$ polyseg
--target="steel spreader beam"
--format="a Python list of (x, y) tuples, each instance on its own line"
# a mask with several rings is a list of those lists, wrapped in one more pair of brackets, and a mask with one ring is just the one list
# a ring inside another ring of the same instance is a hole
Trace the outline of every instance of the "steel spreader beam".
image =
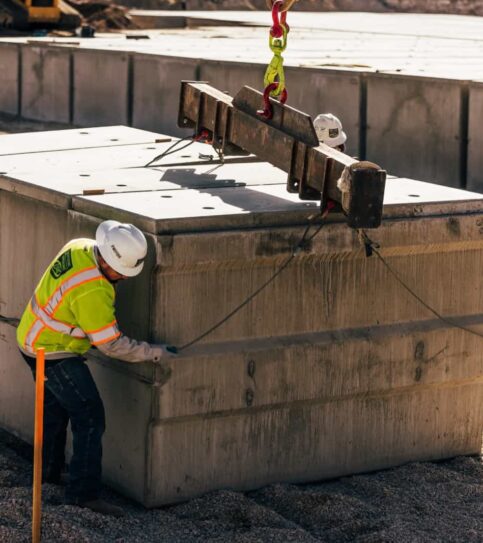
[(262, 93), (244, 86), (234, 98), (205, 83), (183, 81), (181, 89), (179, 116), (179, 126), (193, 128), (198, 135), (207, 130), (214, 147), (226, 154), (240, 154), (247, 152), (255, 155), (288, 173), (287, 191), (298, 193), (301, 200), (320, 200), (323, 210), (329, 199), (339, 203), (347, 217), (348, 225), (354, 228), (377, 228), (381, 223), (386, 174), (378, 165), (367, 161), (360, 162), (347, 155), (318, 142), (311, 116), (271, 99), (274, 114), (272, 120), (265, 120), (256, 113), (263, 102)]

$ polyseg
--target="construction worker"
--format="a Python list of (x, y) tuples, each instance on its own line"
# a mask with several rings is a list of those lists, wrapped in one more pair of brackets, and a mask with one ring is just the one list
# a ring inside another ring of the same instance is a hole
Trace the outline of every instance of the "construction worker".
[(65, 245), (45, 271), (21, 319), (17, 332), (17, 340), (21, 353), (35, 376), (35, 357), (37, 348), (44, 347), (46, 354), (45, 381), (43, 481), (59, 484), (65, 461), (66, 426), (70, 420), (73, 439), (73, 453), (69, 468), (69, 476), (66, 488), (66, 502), (88, 508), (99, 513), (121, 516), (122, 510), (100, 499), (101, 480), (102, 438), (105, 429), (104, 406), (83, 355), (93, 346), (105, 355), (128, 362), (156, 361), (173, 356), (165, 345), (153, 345), (128, 338), (119, 330), (115, 314), (115, 283), (141, 273), (147, 253), (147, 242), (142, 232), (132, 225), (107, 220), (97, 227), (96, 239), (75, 239)]
[(330, 114), (320, 114), (315, 118), (314, 123), (315, 130), (320, 143), (323, 143), (342, 152), (345, 152), (345, 144), (347, 140), (347, 137), (343, 129), (341, 121), (334, 115), (329, 113)]

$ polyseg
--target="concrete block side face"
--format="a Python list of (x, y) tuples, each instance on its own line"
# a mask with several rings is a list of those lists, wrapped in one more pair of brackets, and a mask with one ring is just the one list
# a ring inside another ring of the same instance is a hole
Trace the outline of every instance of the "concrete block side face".
[(21, 100), (22, 108), (21, 115), (26, 118), (37, 120), (70, 123), (70, 52), (48, 48), (30, 46), (22, 49), (22, 73)]
[(477, 381), (483, 374), (483, 358), (480, 351), (480, 338), (470, 338), (458, 329), (445, 329), (429, 332), (423, 329), (404, 333), (405, 327), (399, 325), (365, 340), (354, 330), (339, 336), (335, 333), (319, 344), (312, 342), (288, 344), (282, 347), (271, 347), (268, 341), (258, 348), (192, 357), (181, 357), (156, 367), (158, 384), (155, 418), (163, 419), (244, 410), (248, 407), (263, 408), (273, 405), (287, 405), (298, 402), (313, 402), (320, 398), (331, 401), (362, 395), (392, 392), (418, 386), (423, 387), (459, 382)]
[(133, 126), (137, 128), (178, 136), (186, 136), (191, 134), (177, 126), (181, 80), (195, 80), (197, 76), (197, 60), (192, 60), (150, 56), (148, 57), (135, 55), (133, 59)]
[(34, 418), (34, 382), (31, 371), (21, 356), (16, 346), (16, 328), (0, 322), (0, 427), (8, 430), (26, 441), (31, 442), (33, 438)]
[[(349, 258), (340, 252), (332, 257), (317, 256), (294, 263), (244, 308), (203, 340), (203, 344), (294, 336), (302, 334), (368, 327), (373, 330), (380, 326), (428, 320), (427, 310), (404, 291), (377, 259)], [(153, 327), (156, 338), (164, 338), (172, 344), (179, 345), (189, 342), (223, 318), (231, 308), (236, 307), (278, 270), (281, 261), (272, 258), (228, 263), (224, 266), (212, 266), (161, 271), (156, 278), (158, 295), (153, 317)], [(414, 279), (411, 283), (420, 292), (431, 292), (431, 304), (445, 315), (479, 315), (483, 293), (478, 274), (472, 273), (482, 262), (482, 251), (439, 252), (406, 256), (402, 248), (400, 256), (388, 257), (388, 261), (402, 277)], [(467, 277), (464, 283), (454, 284), (454, 277)], [(381, 303), (380, 292), (386, 300), (394, 300), (394, 303)], [(379, 239), (384, 248), (383, 235)], [(423, 235), (424, 228), (417, 234)]]
[(73, 85), (74, 99), (74, 105), (73, 120), (74, 124), (82, 126), (105, 126), (121, 124), (128, 125), (128, 92), (129, 70), (129, 55), (125, 53), (113, 53), (97, 51), (78, 50), (73, 53), (74, 79)]
[(0, 91), (0, 112), (14, 115), (18, 115), (19, 103), (19, 47), (11, 44), (0, 44), (0, 72), (1, 76)]
[(157, 506), (191, 498), (219, 488), (242, 490), (254, 489), (275, 482), (306, 482), (389, 467), (416, 460), (421, 461), (477, 453), (481, 450), (483, 387), (481, 383), (408, 391), (400, 394), (376, 395), (308, 405), (303, 403), (285, 407), (242, 413), (224, 417), (210, 417), (160, 423), (151, 427), (152, 445), (150, 452), (151, 475), (146, 506)]
[(468, 156), (468, 166), (467, 189), (472, 191), (483, 192), (483, 134), (481, 124), (483, 117), (483, 84), (474, 84), (470, 86), (469, 97), (469, 105)]
[(130, 374), (124, 374), (107, 365), (103, 365), (93, 362), (88, 363), (104, 404), (106, 416), (106, 429), (103, 439), (103, 478), (109, 485), (131, 498), (142, 503), (144, 500), (146, 467), (145, 463), (148, 429), (151, 410), (151, 386), (134, 379)]
[(368, 76), (367, 87), (367, 158), (390, 170), (392, 174), (454, 187), (460, 187), (460, 113), (461, 91), (459, 83), (454, 82), (409, 78), (392, 78)]
[(0, 307), (2, 314), (17, 318), (21, 316), (40, 278), (48, 265), (59, 250), (69, 239), (66, 227), (67, 215), (67, 210), (45, 204), (4, 191), (0, 191), (0, 253), (2, 261), (11, 263), (5, 267), (0, 275)]
[(200, 79), (207, 82), (222, 91), (227, 92), (233, 97), (246, 85), (261, 91), (263, 90), (263, 80), (266, 67), (262, 65), (228, 62), (216, 62), (204, 61), (200, 67)]
[(313, 121), (319, 113), (331, 113), (337, 116), (341, 121), (348, 138), (346, 145), (346, 153), (352, 156), (358, 156), (359, 152), (360, 102), (360, 76), (353, 73), (346, 73), (337, 74), (326, 72), (322, 70), (304, 70), (300, 68), (286, 68), (286, 80), (288, 92), (288, 104), (293, 107), (311, 115)]

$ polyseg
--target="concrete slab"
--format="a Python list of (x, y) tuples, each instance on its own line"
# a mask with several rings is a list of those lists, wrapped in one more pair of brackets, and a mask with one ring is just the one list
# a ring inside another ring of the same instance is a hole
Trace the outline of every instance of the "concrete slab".
[(197, 80), (198, 61), (180, 58), (176, 59), (151, 55), (135, 55), (133, 61), (133, 80), (132, 125), (138, 128), (168, 133), (174, 135), (187, 135), (187, 131), (177, 127), (177, 113), (179, 106), (180, 80)]
[(390, 165), (391, 172), (402, 177), (410, 177), (454, 187), (464, 186), (462, 175), (462, 140), (465, 136), (462, 132), (462, 90), (465, 84), (453, 81), (425, 78), (399, 77), (395, 74), (391, 75), (376, 74), (367, 76), (367, 159), (382, 165)]
[[(121, 126), (109, 126), (84, 129), (78, 129), (5, 135), (0, 138), (0, 156), (47, 152), (111, 147), (145, 144), (154, 144), (159, 138), (164, 141), (170, 137), (157, 133), (144, 131)], [(18, 163), (18, 159), (24, 161), (29, 159), (18, 157), (14, 160)]]
[(71, 55), (69, 51), (46, 47), (22, 46), (22, 55), (21, 100), (22, 107), (21, 114), (23, 118), (38, 120), (63, 123), (67, 124), (71, 122), (71, 106), (70, 102), (71, 92), (70, 84), (71, 62)]
[(15, 115), (19, 114), (19, 68), (20, 64), (19, 57), (19, 46), (7, 43), (0, 43), (0, 72), (2, 75), (2, 81), (0, 87), (0, 112)]
[(78, 50), (73, 53), (74, 72), (73, 81), (73, 123), (82, 126), (103, 126), (117, 124), (127, 125), (131, 123), (130, 98), (132, 91), (130, 73), (130, 62), (128, 54), (99, 51)]
[(469, 104), (468, 127), (468, 152), (467, 175), (467, 189), (483, 193), (483, 137), (481, 125), (481, 121), (483, 118), (483, 81), (471, 83), (469, 91)]

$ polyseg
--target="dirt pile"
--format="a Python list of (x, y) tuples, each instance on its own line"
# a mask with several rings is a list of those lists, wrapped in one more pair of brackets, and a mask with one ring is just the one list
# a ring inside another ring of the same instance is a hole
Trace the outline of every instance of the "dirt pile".
[[(293, 9), (304, 11), (355, 11), (388, 12), (441, 13), (467, 15), (483, 15), (483, 0), (299, 0)], [(119, 0), (122, 4), (137, 8), (154, 9), (220, 10), (262, 10), (266, 9), (266, 0)]]
[[(211, 493), (183, 504), (149, 511), (105, 489), (103, 497), (123, 507), (126, 516), (120, 519), (100, 515), (77, 507), (63, 505), (63, 487), (43, 484), (43, 541), (61, 543), (276, 543), (284, 542), (301, 543), (431, 543), (435, 541), (459, 543), (483, 543), (483, 463), (481, 458), (462, 457), (440, 463), (412, 463), (399, 468), (374, 473), (342, 478), (331, 482), (306, 485), (275, 484), (250, 493), (225, 490)], [(32, 451), (30, 447), (0, 429), (0, 542), (26, 543), (30, 541)]]
[(68, 4), (77, 10), (83, 16), (83, 24), (89, 25), (99, 32), (105, 32), (113, 30), (132, 29), (136, 29), (137, 27), (131, 18), (128, 12), (128, 8), (114, 3), (110, 0), (66, 0)]

